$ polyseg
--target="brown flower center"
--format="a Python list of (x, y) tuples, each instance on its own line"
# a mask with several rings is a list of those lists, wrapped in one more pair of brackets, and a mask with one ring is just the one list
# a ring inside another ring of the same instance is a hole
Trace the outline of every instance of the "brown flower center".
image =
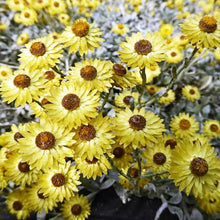
[(168, 93), (164, 93), (163, 96), (164, 97), (168, 97)]
[(213, 203), (211, 204), (216, 203), (216, 199), (211, 199), (210, 198), (209, 203)]
[(16, 87), (21, 88), (25, 88), (29, 86), (31, 82), (31, 81), (30, 77), (24, 74), (20, 74), (15, 77), (13, 82)]
[(130, 176), (133, 178), (137, 178), (138, 176), (138, 169), (135, 168), (131, 168), (130, 171)]
[(186, 130), (190, 128), (191, 126), (190, 122), (186, 119), (182, 119), (181, 121), (180, 119), (179, 126), (182, 130)]
[(18, 168), (20, 171), (21, 172), (25, 173), (30, 171), (30, 167), (28, 163), (26, 162), (19, 162), (18, 167)]
[(22, 203), (19, 201), (15, 201), (12, 206), (13, 206), (13, 209), (17, 211), (21, 210), (23, 207)]
[(198, 157), (192, 160), (190, 165), (191, 173), (192, 173), (197, 176), (200, 177), (205, 175), (208, 171), (208, 164), (206, 160), (202, 158)]
[(149, 87), (148, 90), (149, 94), (152, 95), (156, 93), (156, 91), (154, 87)]
[(59, 2), (54, 2), (54, 6), (56, 7), (59, 7)]
[(213, 132), (217, 132), (218, 130), (218, 126), (215, 124), (211, 124), (210, 126), (210, 130)]
[(79, 129), (79, 136), (81, 140), (84, 140), (89, 141), (93, 139), (94, 137), (95, 139), (96, 132), (95, 127), (89, 124), (87, 125), (82, 125)]
[(212, 16), (205, 16), (200, 20), (199, 24), (199, 28), (203, 31), (208, 33), (212, 33), (215, 32), (216, 28), (217, 30), (217, 20)]
[(163, 153), (159, 152), (155, 154), (154, 153), (153, 159), (154, 163), (156, 163), (158, 165), (163, 165), (166, 161), (166, 157)]
[(44, 196), (43, 193), (38, 192), (40, 191), (39, 189), (37, 193), (38, 197), (38, 198), (43, 199), (45, 199), (48, 198)]
[(58, 173), (54, 175), (53, 176), (51, 179), (52, 183), (55, 187), (60, 187), (64, 185), (65, 183), (65, 177), (62, 173)]
[(117, 63), (113, 65), (113, 69), (116, 75), (123, 76), (125, 75), (127, 71), (126, 70), (126, 69), (123, 65), (119, 64), (118, 65)]
[(45, 79), (50, 80), (54, 79), (55, 75), (53, 71), (47, 71), (43, 74), (45, 75)]
[(75, 215), (80, 215), (82, 210), (82, 207), (78, 204), (74, 204), (71, 209), (72, 214)]
[(40, 133), (36, 136), (35, 141), (36, 146), (43, 150), (48, 150), (52, 148), (55, 144), (56, 139), (55, 138), (53, 134), (49, 132), (45, 131)]
[(90, 28), (88, 23), (84, 21), (79, 21), (77, 22), (72, 26), (72, 30), (75, 35), (81, 37), (82, 37), (86, 36), (89, 32), (89, 28)]
[(92, 160), (86, 159), (88, 158), (85, 159), (88, 164), (94, 164), (99, 160), (95, 157), (94, 156)]
[(97, 74), (97, 69), (94, 67), (90, 65), (88, 65), (84, 67), (80, 70), (80, 74), (83, 79), (90, 81), (96, 78)]
[(184, 34), (183, 36), (182, 34), (180, 37), (181, 40), (184, 40), (185, 38)]
[(18, 139), (23, 138), (24, 138), (22, 134), (20, 132), (16, 132), (14, 135), (14, 139), (17, 143), (18, 141)]
[(125, 153), (125, 150), (124, 149), (120, 147), (116, 147), (113, 152), (114, 156), (117, 158), (122, 158)]
[(189, 93), (192, 95), (196, 94), (195, 93), (195, 90), (194, 89), (190, 89)]
[(155, 71), (157, 69), (156, 66), (151, 66), (150, 69), (151, 71)]
[(134, 48), (136, 52), (140, 55), (146, 55), (152, 51), (152, 44), (147, 40), (141, 40), (137, 42), (136, 41)]
[(3, 70), (1, 72), (2, 77), (3, 76), (6, 76), (7, 74), (8, 73)]
[(171, 56), (174, 57), (178, 54), (175, 52), (171, 52)]
[(139, 115), (136, 115), (132, 116), (129, 120), (130, 127), (135, 130), (142, 130), (146, 125), (146, 120), (143, 116)]
[(127, 105), (130, 105), (133, 98), (132, 96), (126, 96), (123, 98), (123, 102)]
[(29, 18), (30, 16), (31, 15), (27, 12), (25, 12), (24, 15), (25, 18)]
[(177, 142), (175, 140), (171, 139), (167, 140), (165, 143), (165, 147), (167, 147), (169, 145), (171, 149), (175, 149), (175, 148), (177, 144)]
[(65, 109), (70, 110), (71, 110), (71, 111), (76, 109), (78, 108), (80, 103), (80, 99), (77, 95), (73, 94), (68, 94), (64, 96), (62, 100), (62, 105)]
[(46, 48), (44, 44), (40, 42), (36, 42), (31, 45), (30, 50), (31, 54), (37, 57), (39, 56), (43, 56), (45, 54), (46, 50)]
[(120, 23), (120, 24), (117, 25), (119, 29), (123, 29), (124, 27), (124, 25)]
[(45, 98), (44, 97), (41, 101), (41, 105), (43, 106), (47, 104), (51, 104), (51, 102), (50, 102)]

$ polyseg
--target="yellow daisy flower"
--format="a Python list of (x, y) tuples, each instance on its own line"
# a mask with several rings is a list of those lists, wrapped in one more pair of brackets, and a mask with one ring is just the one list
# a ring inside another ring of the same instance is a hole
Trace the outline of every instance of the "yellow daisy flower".
[(178, 47), (179, 49), (183, 49), (188, 46), (189, 42), (189, 41), (184, 34), (176, 34), (178, 35), (174, 36), (173, 41), (173, 45)]
[(23, 8), (20, 14), (20, 20), (21, 18), (20, 23), (21, 23), (27, 26), (30, 25), (32, 25), (38, 21), (38, 16), (35, 10), (31, 8)]
[[(172, 103), (175, 99), (175, 92), (174, 91), (170, 89), (170, 90), (167, 91), (169, 92), (164, 93), (162, 97), (159, 98), (158, 102), (162, 104), (168, 104)], [(165, 88), (162, 88), (159, 90), (163, 89)]]
[(24, 46), (26, 46), (26, 48), (21, 49), (20, 59), (18, 60), (22, 62), (20, 65), (21, 68), (27, 68), (31, 70), (34, 69), (47, 68), (55, 66), (55, 64), (60, 62), (59, 58), (62, 56), (62, 45), (50, 37), (43, 37), (33, 40)]
[[(61, 75), (54, 71), (50, 68), (48, 69), (44, 69), (44, 68), (40, 70), (40, 71), (42, 75), (42, 77), (44, 77), (46, 81), (45, 87), (47, 87), (44, 89), (49, 90), (51, 86), (59, 86), (62, 80)], [(58, 70), (60, 69), (58, 68), (57, 68)]]
[(14, 107), (18, 107), (20, 104), (23, 108), (26, 103), (31, 103), (34, 99), (38, 99), (38, 97), (42, 94), (42, 90), (45, 86), (45, 82), (46, 82), (43, 78), (39, 76), (39, 72), (37, 70), (30, 73), (29, 71), (25, 70), (17, 70), (19, 71), (15, 71), (12, 75), (10, 75), (2, 82), (0, 90), (1, 92), (2, 97), (4, 98), (3, 101), (9, 103), (15, 101)]
[(124, 169), (128, 167), (133, 161), (133, 158), (131, 154), (132, 152), (132, 148), (129, 146), (125, 147), (122, 145), (116, 142), (113, 146), (112, 144), (112, 148), (110, 152), (114, 155), (113, 161), (116, 167), (120, 168), (119, 169), (123, 168)]
[(23, 161), (20, 154), (19, 154), (15, 152), (10, 155), (9, 158), (5, 164), (5, 170), (6, 168), (5, 175), (9, 181), (13, 181), (16, 185), (20, 185), (21, 188), (24, 188), (26, 184), (29, 185), (33, 182), (36, 182), (41, 172), (35, 168), (32, 168), (29, 163), (28, 161)]
[(175, 149), (178, 145), (178, 137), (177, 139), (174, 135), (168, 134), (164, 134), (162, 138), (159, 142), (162, 142), (165, 147), (168, 147), (169, 146), (171, 150)]
[(136, 33), (133, 33), (131, 37), (126, 37), (127, 42), (123, 42), (119, 45), (123, 48), (122, 50), (118, 52), (120, 57), (122, 61), (123, 62), (127, 63), (128, 66), (134, 68), (138, 67), (142, 70), (145, 66), (149, 67), (151, 65), (156, 65), (158, 61), (159, 62), (163, 61), (165, 59), (166, 55), (166, 53), (165, 55), (167, 49), (164, 41), (160, 35), (156, 33), (152, 34), (148, 32), (144, 38), (140, 32)]
[[(137, 105), (138, 101), (139, 94), (140, 93), (136, 92), (125, 91), (121, 93), (116, 96), (115, 97), (115, 104), (118, 106), (124, 107), (128, 107), (128, 109), (133, 101), (135, 105), (136, 103)], [(117, 110), (120, 108), (115, 107), (116, 110), (117, 108)]]
[(63, 218), (64, 218), (68, 220), (82, 220), (87, 219), (90, 214), (91, 210), (89, 201), (88, 201), (87, 197), (86, 197), (82, 195), (79, 196), (78, 194), (70, 198), (70, 200), (66, 201), (62, 204), (61, 211)]
[(100, 114), (94, 119), (90, 120), (85, 124), (83, 124), (77, 129), (75, 138), (76, 142), (74, 145), (74, 149), (75, 151), (76, 157), (81, 157), (82, 160), (86, 158), (89, 160), (93, 160), (93, 157), (100, 158), (101, 155), (111, 149), (111, 144), (114, 143), (113, 139), (114, 135), (113, 135), (111, 122), (108, 117), (102, 117), (102, 114)]
[(71, 19), (69, 15), (65, 13), (62, 13), (58, 15), (58, 18), (61, 23), (66, 26), (69, 25), (70, 25)]
[(183, 55), (181, 51), (178, 49), (174, 47), (170, 49), (166, 54), (167, 54), (166, 61), (166, 62), (171, 63), (178, 63), (183, 59)]
[(28, 127), (26, 131), (21, 134), (25, 137), (18, 140), (21, 146), (19, 150), (20, 150), (22, 157), (23, 161), (29, 161), (29, 163), (33, 168), (35, 167), (38, 169), (44, 169), (58, 165), (58, 163), (65, 164), (65, 157), (72, 157), (73, 153), (73, 150), (69, 148), (75, 141), (73, 139), (74, 133), (67, 129), (63, 126), (54, 122), (48, 121), (50, 120), (45, 120), (41, 119), (39, 123), (31, 123)]
[[(150, 83), (154, 78), (160, 75), (161, 71), (161, 69), (159, 65), (157, 64), (153, 65), (152, 65), (148, 67), (145, 67), (146, 81), (146, 83)], [(136, 79), (139, 84), (142, 84), (142, 78), (139, 71), (136, 71), (135, 74)]]
[(205, 120), (203, 127), (203, 129), (202, 129), (206, 136), (211, 137), (209, 138), (215, 137), (213, 138), (218, 138), (218, 136), (220, 133), (220, 122), (216, 120), (210, 119), (206, 121)]
[(180, 25), (183, 32), (186, 37), (191, 43), (191, 44), (195, 44), (199, 47), (211, 48), (216, 47), (220, 47), (220, 20), (215, 18), (216, 17), (207, 15), (203, 17), (199, 15), (195, 15), (188, 17), (184, 22), (184, 23)]
[(49, 3), (48, 8), (47, 6), (47, 10), (50, 15), (54, 15), (58, 14), (65, 13), (66, 9), (66, 5), (65, 1), (61, 0), (50, 0)]
[(49, 5), (49, 1), (47, 0), (33, 0), (35, 1), (31, 0), (26, 0), (32, 7), (33, 8), (38, 11), (42, 10), (42, 9), (47, 7)]
[(126, 25), (119, 23), (120, 24), (116, 24), (112, 29), (113, 32), (117, 34), (122, 35), (126, 34), (129, 30), (129, 29)]
[(9, 75), (12, 75), (12, 69), (10, 67), (6, 66), (0, 66), (0, 81), (2, 81), (7, 78), (8, 78)]
[(163, 38), (166, 38), (173, 33), (173, 28), (172, 24), (162, 24), (159, 31)]
[(121, 144), (125, 146), (131, 145), (134, 149), (139, 148), (146, 146), (150, 146), (153, 142), (157, 143), (157, 138), (162, 136), (162, 132), (165, 131), (164, 125), (162, 122), (163, 120), (153, 113), (149, 112), (145, 113), (145, 109), (143, 108), (139, 109), (134, 109), (133, 113), (129, 108), (127, 108), (123, 111), (119, 112), (116, 116), (113, 121), (114, 125), (115, 134), (119, 139), (119, 144)]
[(54, 201), (61, 202), (65, 199), (69, 200), (68, 199), (72, 198), (70, 197), (75, 195), (73, 193), (78, 191), (77, 185), (79, 185), (80, 184), (79, 179), (79, 174), (74, 166), (71, 166), (71, 162), (70, 161), (64, 164), (59, 164), (59, 166), (55, 168), (56, 167), (51, 167), (51, 169), (46, 170), (44, 174), (40, 176), (38, 183), (40, 188), (40, 189), (39, 193), (43, 193), (44, 196), (48, 196), (54, 200)]
[(152, 84), (153, 85), (147, 85), (146, 88), (147, 92), (151, 95), (153, 95), (160, 90), (161, 90), (161, 88), (157, 86)]
[(209, 192), (214, 189), (214, 185), (217, 178), (218, 180), (220, 176), (220, 162), (218, 158), (216, 158), (216, 153), (214, 152), (214, 148), (207, 143), (203, 146), (198, 140), (194, 144), (188, 140), (184, 140), (186, 141), (181, 142), (179, 147), (172, 151), (172, 161), (170, 167), (170, 179), (173, 179), (176, 186), (179, 186), (179, 191), (183, 191), (185, 189), (187, 196), (193, 191), (194, 196), (202, 198), (204, 194)]
[(70, 45), (69, 52), (70, 53), (76, 53), (78, 50), (81, 56), (88, 53), (89, 50), (94, 52), (94, 48), (99, 47), (100, 47), (100, 42), (101, 42), (105, 41), (99, 36), (103, 33), (101, 32), (100, 32), (99, 28), (92, 28), (94, 24), (91, 24), (86, 21), (86, 19), (80, 19), (76, 20), (74, 24), (71, 26), (67, 26), (63, 33), (61, 37), (61, 41), (64, 45), (64, 47), (69, 47)]
[(95, 118), (98, 114), (96, 109), (99, 105), (99, 97), (96, 90), (91, 91), (91, 90), (86, 88), (86, 87), (79, 84), (73, 83), (68, 83), (64, 82), (60, 87), (52, 87), (50, 90), (50, 96), (45, 97), (51, 104), (45, 105), (45, 108), (48, 112), (48, 116), (53, 120), (61, 123), (66, 126), (74, 127), (75, 128), (79, 126), (83, 123), (87, 123), (87, 118)]
[(24, 7), (25, 9), (25, 4), (24, 0), (6, 0), (6, 3), (8, 7), (12, 10), (18, 11), (22, 11), (23, 9)]
[(113, 64), (112, 63), (113, 75), (112, 79), (114, 80), (114, 84), (119, 87), (123, 88), (127, 88), (134, 87), (137, 83), (137, 81), (135, 77), (134, 72), (130, 71), (125, 67), (121, 64), (117, 63)]
[(100, 158), (93, 157), (92, 160), (87, 159), (83, 159), (79, 157), (76, 157), (75, 160), (76, 167), (82, 174), (84, 178), (92, 178), (95, 180), (97, 176), (101, 177), (103, 174), (107, 174), (109, 168), (110, 170), (111, 168), (111, 166), (108, 161), (104, 155), (101, 155)]
[(193, 102), (200, 99), (200, 93), (198, 88), (194, 86), (188, 85), (187, 85), (183, 87), (182, 90), (182, 95), (188, 100)]
[(8, 209), (11, 214), (15, 215), (18, 220), (22, 220), (28, 218), (30, 214), (30, 209), (26, 201), (26, 191), (22, 190), (14, 190), (14, 191), (8, 194), (6, 202), (7, 206)]
[(27, 188), (27, 201), (29, 208), (30, 206), (32, 210), (40, 213), (44, 210), (47, 213), (53, 210), (53, 208), (57, 206), (57, 202), (50, 196), (44, 196), (44, 194), (39, 192), (41, 188), (40, 188), (39, 184), (34, 184), (30, 186), (32, 187)]
[(75, 67), (71, 67), (71, 70), (69, 71), (70, 75), (65, 77), (69, 80), (74, 82), (78, 84), (79, 83), (83, 84), (87, 88), (92, 90), (96, 89), (100, 92), (108, 92), (109, 88), (112, 87), (113, 80), (112, 79), (113, 72), (112, 69), (111, 62), (107, 61), (102, 61), (98, 59), (93, 60), (92, 59), (88, 60), (83, 60), (82, 63), (77, 63), (76, 62)]
[(186, 138), (193, 137), (198, 130), (199, 130), (199, 125), (197, 121), (196, 123), (196, 119), (192, 116), (188, 116), (190, 115), (185, 113), (181, 113), (177, 116), (174, 116), (170, 123), (171, 130), (175, 136), (179, 137), (180, 138)]
[(29, 34), (25, 32), (23, 32), (17, 37), (16, 44), (19, 45), (23, 45), (27, 43), (28, 43), (29, 39)]
[(0, 21), (0, 31), (5, 30), (8, 28), (8, 25)]
[[(147, 147), (143, 152), (143, 158), (146, 159), (146, 163), (145, 167), (146, 169), (150, 169), (154, 172), (156, 173), (159, 172), (168, 171), (170, 167), (171, 159), (171, 149), (167, 147), (165, 147), (163, 142), (159, 142), (153, 146)], [(163, 178), (168, 176), (168, 174), (164, 174), (159, 177)]]

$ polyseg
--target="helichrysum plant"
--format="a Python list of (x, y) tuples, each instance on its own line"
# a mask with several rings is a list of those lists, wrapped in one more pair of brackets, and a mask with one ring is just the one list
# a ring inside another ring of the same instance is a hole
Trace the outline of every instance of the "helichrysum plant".
[(0, 182), (1, 208), (16, 216), (17, 219), (27, 219), (33, 211), (40, 218), (57, 218), (75, 220), (87, 219), (91, 213), (91, 204), (95, 195), (101, 190), (113, 186), (124, 204), (133, 195), (161, 199), (162, 204), (155, 215), (156, 220), (166, 208), (180, 219), (218, 219), (220, 215), (220, 161), (219, 157), (220, 135), (220, 1), (208, 0), (204, 1), (188, 0), (183, 1), (171, 0), (164, 1), (100, 0), (9, 0), (0, 2), (0, 99)]

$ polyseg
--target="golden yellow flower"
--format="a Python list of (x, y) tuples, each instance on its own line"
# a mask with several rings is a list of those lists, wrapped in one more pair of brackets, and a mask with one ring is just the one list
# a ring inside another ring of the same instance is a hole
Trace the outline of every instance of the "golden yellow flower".
[(64, 0), (50, 0), (49, 3), (49, 4), (47, 8), (47, 10), (50, 15), (54, 15), (58, 14), (65, 13), (66, 9), (66, 4)]
[(180, 62), (183, 58), (183, 56), (182, 52), (178, 49), (174, 47), (170, 49), (169, 50), (166, 54), (167, 54), (166, 61), (166, 62), (171, 63), (176, 63)]
[(8, 7), (12, 10), (18, 11), (22, 11), (23, 9), (24, 7), (25, 9), (25, 4), (24, 0), (7, 0), (6, 3)]
[(86, 196), (80, 195), (77, 194), (69, 199), (67, 202), (67, 200), (62, 204), (61, 211), (63, 217), (68, 220), (82, 220), (87, 219), (90, 214), (91, 210), (89, 201), (88, 200)]
[(126, 34), (129, 30), (129, 29), (126, 25), (119, 23), (120, 24), (116, 24), (112, 29), (113, 32), (117, 34), (122, 35)]
[(71, 19), (69, 15), (65, 13), (61, 13), (63, 14), (59, 14), (58, 17), (59, 21), (64, 25), (66, 25), (64, 26), (70, 25)]
[(17, 45), (23, 45), (27, 43), (28, 43), (29, 39), (29, 34), (25, 32), (23, 32), (18, 36), (16, 41)]
[(191, 44), (195, 44), (199, 47), (211, 48), (220, 46), (220, 20), (215, 18), (216, 17), (207, 15), (202, 17), (203, 16), (198, 15), (194, 15), (189, 17), (184, 21), (184, 23), (180, 25), (183, 32), (187, 39), (189, 40)]
[(151, 95), (153, 95), (160, 90), (161, 90), (161, 88), (157, 86), (152, 84), (153, 85), (147, 85), (146, 88), (147, 92)]
[(176, 136), (180, 138), (189, 138), (194, 136), (195, 134), (199, 129), (199, 125), (195, 118), (187, 113), (181, 113), (177, 116), (174, 116), (170, 123), (171, 130), (175, 136)]
[(26, 68), (31, 70), (36, 69), (47, 68), (55, 66), (55, 64), (60, 62), (59, 58), (62, 56), (62, 45), (50, 37), (43, 37), (33, 40), (24, 46), (26, 46), (26, 48), (21, 49), (20, 59), (18, 60), (22, 62), (20, 65), (21, 68)]
[(176, 186), (179, 186), (179, 191), (183, 191), (185, 189), (186, 194), (189, 195), (191, 191), (195, 197), (203, 198), (205, 194), (210, 192), (214, 190), (216, 179), (220, 179), (220, 162), (216, 155), (217, 153), (214, 152), (214, 148), (207, 142), (205, 144), (201, 144), (200, 141), (196, 141), (194, 144), (188, 140), (185, 140), (179, 143), (179, 147), (172, 151), (172, 161), (170, 167), (170, 176), (169, 178), (173, 179)]
[(31, 8), (26, 8), (22, 9), (22, 10), (20, 14), (20, 19), (21, 19), (19, 23), (21, 23), (28, 26), (28, 25), (32, 25), (36, 22), (38, 21), (38, 16), (35, 10)]
[(85, 19), (79, 19), (75, 21), (75, 23), (71, 26), (67, 26), (63, 33), (62, 32), (61, 41), (64, 45), (64, 47), (69, 47), (70, 45), (69, 52), (70, 53), (76, 53), (78, 50), (81, 56), (88, 53), (89, 50), (94, 52), (94, 48), (100, 47), (100, 42), (105, 41), (99, 36), (103, 33), (101, 32), (100, 32), (99, 28), (93, 28), (94, 24), (92, 24), (88, 23)]
[(152, 145), (152, 142), (157, 143), (157, 138), (162, 136), (162, 132), (166, 131), (165, 130), (164, 125), (162, 122), (163, 120), (153, 113), (149, 112), (145, 112), (144, 108), (139, 109), (134, 109), (134, 111), (132, 111), (128, 108), (126, 108), (126, 109), (117, 113), (115, 118), (113, 120), (114, 128), (116, 137), (118, 137), (118, 140), (120, 145), (124, 145), (125, 147), (131, 145), (134, 149)]
[(12, 75), (12, 69), (10, 67), (6, 66), (4, 66), (0, 65), (0, 81), (2, 81), (7, 78), (8, 78), (9, 75)]
[(142, 69), (147, 66), (148, 67), (151, 65), (157, 65), (157, 62), (160, 62), (164, 60), (166, 56), (166, 54), (165, 54), (167, 50), (165, 43), (161, 36), (157, 33), (152, 34), (149, 32), (144, 36), (139, 32), (137, 33), (133, 33), (131, 37), (126, 37), (127, 42), (123, 42), (119, 45), (124, 49), (118, 51), (120, 57), (122, 61), (123, 62), (127, 63), (128, 66), (134, 68), (138, 67)]
[(220, 122), (216, 120), (210, 119), (206, 121), (205, 120), (203, 127), (203, 129), (202, 129), (206, 136), (210, 137), (211, 138), (213, 137), (218, 138), (218, 136), (220, 133)]
[(184, 97), (188, 100), (193, 102), (200, 99), (200, 93), (198, 88), (194, 86), (188, 85), (184, 86), (182, 89), (182, 93)]
[(159, 31), (162, 36), (162, 37), (166, 38), (173, 33), (173, 28), (172, 24), (162, 24)]
[[(170, 89), (171, 90), (167, 90), (169, 91), (165, 93), (162, 95), (163, 96), (159, 98), (158, 102), (162, 104), (168, 104), (172, 103), (175, 99), (175, 92), (174, 91)], [(161, 87), (160, 91), (162, 89)]]

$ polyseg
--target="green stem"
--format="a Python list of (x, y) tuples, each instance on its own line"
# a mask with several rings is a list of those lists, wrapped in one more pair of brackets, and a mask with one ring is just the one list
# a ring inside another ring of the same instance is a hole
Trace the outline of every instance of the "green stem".
[(163, 172), (154, 173), (143, 175), (142, 178), (147, 178), (151, 177), (158, 176), (165, 174), (167, 174), (170, 172), (166, 171), (161, 171)]
[(104, 101), (103, 99), (102, 105), (99, 111), (100, 113), (104, 108), (105, 105), (108, 101), (108, 97), (109, 99), (110, 93), (112, 88), (110, 88), (108, 93), (104, 96)]
[(140, 93), (138, 99), (139, 106), (141, 106), (141, 99), (144, 93), (146, 86), (146, 77), (145, 68), (144, 68), (140, 70), (140, 73), (142, 80), (141, 92)]
[(135, 150), (134, 151), (134, 157), (136, 160), (138, 164), (138, 176), (136, 182), (136, 187), (137, 187), (139, 182), (141, 178), (142, 167), (141, 166), (141, 158), (139, 154), (141, 152), (137, 149)]

